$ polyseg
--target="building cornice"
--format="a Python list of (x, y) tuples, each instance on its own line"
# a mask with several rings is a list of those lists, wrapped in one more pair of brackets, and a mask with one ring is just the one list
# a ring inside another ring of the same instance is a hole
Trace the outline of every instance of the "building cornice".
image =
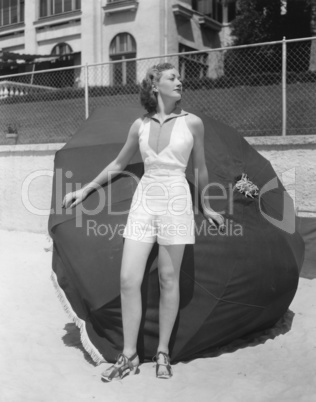
[[(45, 39), (41, 39), (39, 38), (37, 42), (38, 42), (39, 45), (53, 44), (56, 43), (56, 37), (51, 37), (53, 38)], [(81, 38), (81, 33), (76, 33), (78, 34), (64, 35), (63, 36), (63, 41), (67, 42), (68, 41)], [(73, 55), (77, 53), (78, 52), (72, 52), (74, 53), (70, 53), (70, 55)], [(69, 55), (68, 53), (67, 56)]]
[(172, 10), (174, 14), (174, 15), (187, 19), (191, 19), (194, 14), (194, 10), (183, 5), (179, 3), (177, 4), (173, 4), (172, 6)]
[(110, 15), (113, 14), (128, 11), (132, 12), (136, 12), (138, 7), (138, 0), (119, 0), (121, 1), (117, 1), (109, 3), (102, 7), (106, 14)]
[(24, 22), (20, 22), (22, 23), (18, 23), (0, 27), (0, 37), (3, 36), (10, 35), (10, 36), (12, 35), (24, 33), (25, 26)]
[(208, 28), (216, 31), (220, 31), (222, 28), (222, 24), (219, 22), (205, 15), (198, 15), (198, 21), (201, 27), (206, 28)]
[(222, 24), (212, 18), (190, 8), (180, 3), (177, 3), (172, 5), (172, 10), (175, 16), (183, 18), (189, 20), (194, 17), (195, 17), (202, 28), (209, 29), (217, 31), (220, 31), (222, 27)]
[(61, 23), (68, 22), (81, 18), (82, 13), (81, 10), (76, 10), (78, 11), (74, 11), (61, 14), (54, 15), (47, 17), (42, 17), (33, 23), (33, 25), (37, 28), (48, 26), (56, 25)]

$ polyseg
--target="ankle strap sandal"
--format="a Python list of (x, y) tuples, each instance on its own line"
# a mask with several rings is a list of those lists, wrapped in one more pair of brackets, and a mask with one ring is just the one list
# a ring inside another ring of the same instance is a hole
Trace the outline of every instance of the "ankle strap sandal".
[(133, 366), (132, 362), (137, 356), (137, 351), (134, 355), (129, 358), (122, 353), (118, 355), (116, 363), (103, 372), (102, 371), (101, 377), (103, 381), (109, 382), (122, 379), (128, 375), (134, 375), (140, 373), (138, 368), (139, 364)]
[[(156, 355), (154, 356), (153, 360), (156, 361), (156, 377), (159, 378), (164, 379), (168, 379), (172, 377), (173, 375), (172, 369), (170, 363), (170, 358), (168, 354), (161, 351), (158, 351)], [(168, 372), (160, 373), (159, 372), (159, 367), (162, 366), (166, 367), (166, 371)], [(163, 357), (164, 362), (162, 363), (158, 363), (158, 360), (160, 355), (164, 356)]]

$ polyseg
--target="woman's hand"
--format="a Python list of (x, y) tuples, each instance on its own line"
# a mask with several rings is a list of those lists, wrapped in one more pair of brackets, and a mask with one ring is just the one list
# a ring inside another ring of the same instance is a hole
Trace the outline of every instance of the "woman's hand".
[(79, 204), (81, 202), (86, 198), (88, 194), (87, 190), (81, 189), (78, 190), (73, 192), (71, 192), (66, 194), (63, 200), (62, 205), (63, 208), (68, 208), (68, 207), (72, 208)]
[(211, 225), (218, 228), (221, 232), (222, 231), (225, 229), (225, 221), (223, 216), (213, 210), (209, 209), (205, 207), (203, 210), (204, 215)]

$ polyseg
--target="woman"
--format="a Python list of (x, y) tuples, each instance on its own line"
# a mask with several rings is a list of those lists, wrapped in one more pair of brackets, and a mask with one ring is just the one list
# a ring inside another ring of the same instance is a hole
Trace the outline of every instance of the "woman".
[(78, 191), (65, 195), (63, 202), (64, 207), (73, 207), (84, 200), (90, 192), (107, 182), (111, 172), (111, 177), (122, 172), (139, 148), (144, 162), (145, 172), (135, 192), (123, 236), (125, 240), (123, 250), (120, 281), (124, 345), (122, 353), (118, 357), (117, 362), (102, 373), (102, 380), (109, 381), (122, 378), (129, 374), (138, 373), (139, 360), (136, 347), (142, 311), (141, 304), (141, 286), (148, 257), (153, 245), (157, 241), (159, 245), (158, 266), (160, 289), (159, 314), (159, 341), (156, 357), (156, 377), (169, 379), (172, 375), (169, 353), (169, 341), (179, 308), (179, 276), (185, 245), (194, 243), (194, 221), (190, 191), (185, 176), (185, 171), (189, 157), (192, 151), (194, 168), (197, 173), (199, 191), (202, 196), (202, 203), (204, 215), (212, 225), (223, 226), (224, 218), (210, 207), (208, 199), (203, 197), (203, 189), (208, 185), (208, 175), (204, 154), (204, 128), (201, 119), (180, 109), (179, 104), (182, 94), (182, 84), (178, 72), (173, 65), (166, 63), (157, 65), (149, 69), (141, 85), (141, 103), (149, 113), (136, 120), (130, 128), (126, 142), (117, 157), (91, 182)]

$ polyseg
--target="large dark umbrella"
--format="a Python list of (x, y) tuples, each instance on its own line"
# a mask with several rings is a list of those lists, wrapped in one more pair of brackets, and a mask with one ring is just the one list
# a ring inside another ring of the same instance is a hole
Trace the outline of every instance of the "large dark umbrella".
[[(303, 240), (295, 230), (293, 204), (269, 162), (258, 153), (233, 129), (197, 111), (187, 109), (202, 118), (205, 126), (205, 151), (210, 183), (209, 195), (213, 196), (211, 203), (214, 209), (225, 214), (227, 226), (222, 234), (212, 229), (200, 211), (193, 171), (190, 165), (187, 174), (196, 211), (196, 245), (186, 245), (181, 271), (180, 284), (181, 299), (179, 313), (170, 342), (172, 361), (186, 360), (201, 356), (206, 356), (216, 348), (244, 335), (270, 327), (285, 313), (295, 294), (304, 252)], [(125, 141), (129, 127), (144, 111), (137, 107), (97, 109), (67, 144), (56, 153), (51, 215), (49, 222), (49, 230), (54, 242), (53, 261), (53, 278), (60, 297), (66, 309), (80, 328), (83, 345), (96, 362), (115, 360), (123, 345), (119, 280), (123, 241), (122, 234), (131, 200), (137, 184), (135, 177), (142, 177), (143, 167), (140, 155), (136, 155), (124, 173), (116, 177), (100, 191), (92, 193), (76, 210), (62, 210), (61, 205), (64, 194), (75, 189), (75, 185), (87, 183), (115, 158)], [(158, 342), (158, 314), (159, 286), (157, 272), (157, 244), (150, 254), (142, 287), (143, 315), (138, 342), (138, 351), (142, 359), (150, 359), (155, 355)], [(247, 188), (252, 191), (246, 195)]]

